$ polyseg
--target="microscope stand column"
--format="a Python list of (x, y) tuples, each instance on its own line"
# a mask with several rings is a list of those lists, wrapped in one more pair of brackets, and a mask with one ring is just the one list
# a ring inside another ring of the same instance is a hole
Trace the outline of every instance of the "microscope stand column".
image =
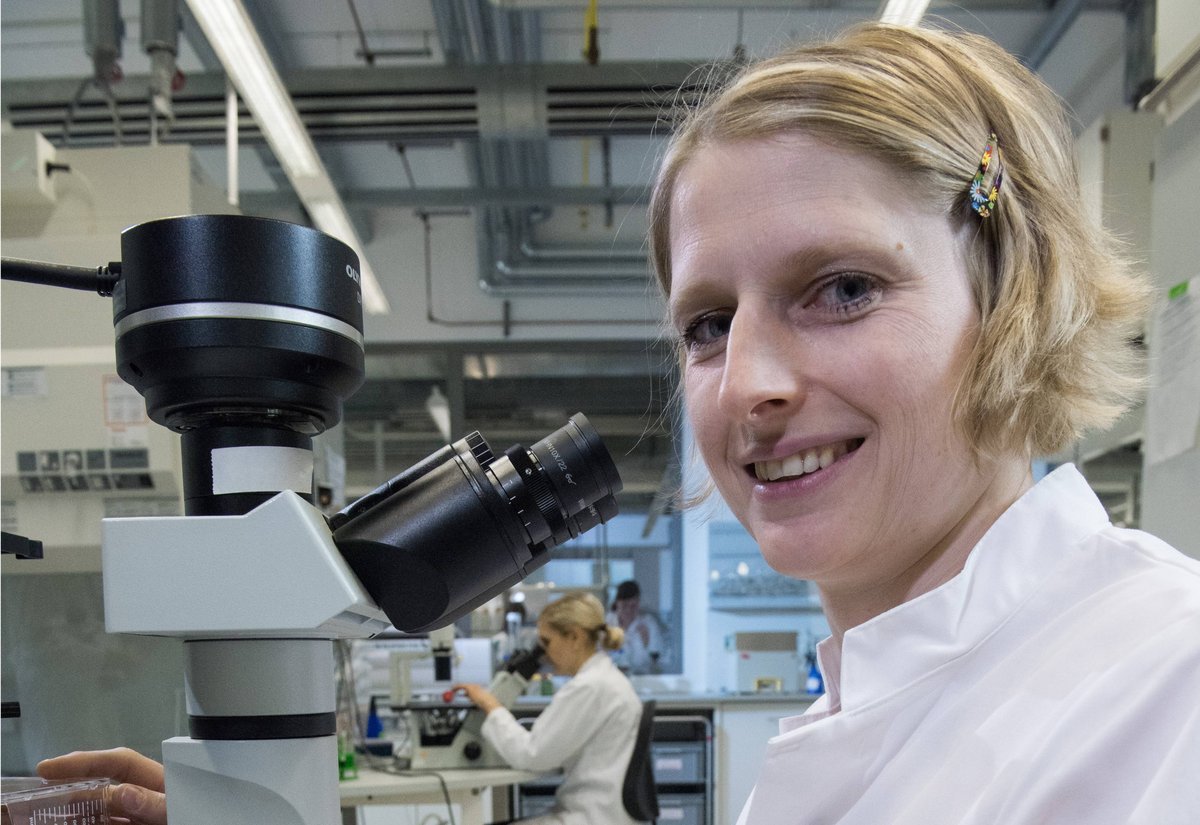
[(234, 640), (188, 640), (185, 644), (187, 704), (191, 737), (176, 737), (163, 742), (169, 821), (174, 825), (206, 825), (213, 822), (242, 822), (251, 811), (255, 825), (328, 825), (339, 820), (333, 642), (323, 639), (238, 639)]

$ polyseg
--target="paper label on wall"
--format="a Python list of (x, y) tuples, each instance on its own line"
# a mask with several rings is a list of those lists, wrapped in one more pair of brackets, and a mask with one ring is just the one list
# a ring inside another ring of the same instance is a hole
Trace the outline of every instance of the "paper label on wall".
[(18, 525), (16, 507), (16, 501), (6, 499), (0, 502), (0, 521), (5, 532), (18, 532)]
[(0, 397), (7, 398), (45, 398), (48, 394), (48, 388), (45, 367), (4, 367), (0, 379)]
[(133, 426), (140, 426), (148, 423), (144, 401), (135, 389), (116, 375), (104, 375), (102, 381), (105, 424), (108, 428), (118, 429)]
[(1197, 446), (1197, 430), (1200, 425), (1200, 275), (1172, 286), (1168, 291), (1165, 300), (1158, 308), (1152, 343), (1151, 387), (1147, 401), (1146, 440), (1147, 463), (1153, 465), (1167, 460)]

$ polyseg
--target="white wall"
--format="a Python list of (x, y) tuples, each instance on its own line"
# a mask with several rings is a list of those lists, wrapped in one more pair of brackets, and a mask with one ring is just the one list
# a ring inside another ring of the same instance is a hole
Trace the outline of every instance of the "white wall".
[[(1200, 275), (1200, 223), (1195, 206), (1196, 193), (1200, 190), (1200, 104), (1195, 104), (1182, 116), (1164, 128), (1159, 137), (1155, 160), (1151, 264), (1160, 294), (1172, 284)], [(1200, 446), (1200, 427), (1198, 423), (1190, 449), (1162, 463), (1145, 465), (1143, 471), (1143, 498), (1141, 526), (1193, 557), (1200, 558)], [(1152, 328), (1150, 334), (1151, 353), (1156, 354), (1163, 343), (1155, 337), (1156, 330)], [(1153, 437), (1154, 416), (1147, 419), (1147, 437)], [(1149, 403), (1153, 404), (1159, 389), (1151, 386)], [(1200, 371), (1200, 363), (1194, 363), (1189, 368)], [(1200, 296), (1192, 296), (1191, 300), (1200, 302)]]

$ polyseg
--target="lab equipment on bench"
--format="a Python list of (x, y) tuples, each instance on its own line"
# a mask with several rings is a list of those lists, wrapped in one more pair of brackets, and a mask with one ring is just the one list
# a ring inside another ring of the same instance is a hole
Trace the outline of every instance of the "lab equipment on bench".
[(739, 632), (728, 635), (725, 642), (729, 667), (729, 691), (736, 693), (796, 693), (800, 686), (800, 661), (797, 644), (798, 633), (790, 631), (766, 631), (762, 632)]
[[(402, 709), (412, 720), (417, 737), (412, 751), (411, 768), (503, 767), (507, 764), (481, 734), (486, 714), (477, 707), (452, 704), (455, 698), (454, 691), (448, 691), (442, 696), (443, 704), (425, 703)], [(504, 707), (511, 709), (527, 687), (532, 676), (538, 669), (544, 652), (540, 646), (528, 651), (517, 651), (493, 678), (488, 689)]]
[(391, 625), (408, 633), (444, 627), (545, 564), (552, 547), (614, 516), (621, 483), (609, 452), (582, 413), (531, 447), (515, 445), (497, 455), (479, 432), (446, 446), (328, 519), (314, 507), (312, 437), (339, 422), (343, 403), (365, 379), (358, 257), (344, 243), (304, 226), (237, 215), (193, 215), (141, 223), (121, 233), (122, 261), (93, 269), (3, 259), (3, 278), (96, 291), (112, 298), (118, 374), (144, 397), (150, 420), (181, 434), (185, 514), (181, 517), (104, 519), (102, 537), (104, 603), (107, 631), (183, 638), (189, 734), (162, 744), (171, 825), (197, 825), (211, 821), (322, 825), (339, 820), (333, 639), (370, 637)]

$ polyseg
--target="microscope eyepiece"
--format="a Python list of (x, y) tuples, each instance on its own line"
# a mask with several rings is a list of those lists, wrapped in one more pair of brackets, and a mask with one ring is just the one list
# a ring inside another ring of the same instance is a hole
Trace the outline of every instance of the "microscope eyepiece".
[(528, 681), (539, 670), (542, 659), (545, 653), (544, 649), (539, 645), (535, 645), (531, 650), (517, 650), (507, 661), (504, 668), (506, 672), (518, 674)]
[(420, 632), (446, 625), (526, 577), (549, 559), (549, 549), (616, 515), (615, 495), (623, 487), (611, 456), (583, 413), (574, 415), (565, 426), (528, 448), (516, 444), (496, 457), (478, 432), (444, 448), (332, 517), (335, 544), (362, 583), (396, 628), (408, 632)]

